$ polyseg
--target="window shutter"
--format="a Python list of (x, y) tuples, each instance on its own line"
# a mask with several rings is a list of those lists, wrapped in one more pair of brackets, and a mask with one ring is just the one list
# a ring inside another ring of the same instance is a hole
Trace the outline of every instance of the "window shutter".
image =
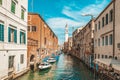
[(4, 41), (4, 25), (2, 25), (2, 41)]
[(2, 5), (2, 0), (0, 0), (0, 5)]
[(2, 41), (2, 27), (0, 23), (0, 41)]
[(11, 29), (12, 28), (8, 27), (8, 42), (12, 41), (11, 40)]
[(20, 45), (21, 43), (21, 36), (22, 34), (20, 30)]
[(17, 43), (17, 30), (14, 30), (14, 42)]
[(24, 44), (26, 44), (26, 33), (24, 33)]

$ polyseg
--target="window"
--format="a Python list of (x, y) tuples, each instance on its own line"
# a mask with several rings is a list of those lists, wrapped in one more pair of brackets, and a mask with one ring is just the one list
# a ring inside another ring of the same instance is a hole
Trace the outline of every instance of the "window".
[(100, 31), (100, 20), (98, 23), (98, 28)]
[(110, 10), (110, 17), (109, 15), (110, 19), (110, 23), (113, 19), (113, 10)]
[(8, 63), (9, 61), (9, 64), (8, 68), (13, 68), (14, 66), (14, 56), (9, 56)]
[(26, 36), (25, 32), (21, 32), (20, 30), (20, 44), (26, 44)]
[(95, 60), (96, 58), (96, 53), (95, 55)]
[(8, 42), (13, 42), (17, 43), (17, 30), (14, 29), (9, 27), (8, 30)]
[(106, 60), (107, 59), (107, 55), (105, 55)]
[(44, 39), (44, 43), (46, 46), (47, 41), (45, 37)]
[(106, 14), (106, 24), (108, 24), (108, 14)]
[(20, 63), (23, 64), (24, 62), (24, 55), (23, 53), (20, 57)]
[(100, 58), (100, 54), (98, 54), (98, 60)]
[(2, 5), (2, 0), (0, 0), (0, 5)]
[(95, 40), (95, 44), (94, 42), (95, 47), (97, 47), (97, 40)]
[(102, 46), (104, 46), (104, 37), (102, 37)]
[(36, 32), (36, 26), (32, 26), (32, 31), (35, 32)]
[(109, 45), (112, 45), (113, 43), (113, 37), (112, 33), (109, 37)]
[(22, 8), (21, 11), (21, 19), (25, 20), (24, 19), (24, 16), (25, 12)]
[(100, 39), (98, 39), (98, 46), (100, 46)]
[(28, 31), (30, 31), (30, 26), (28, 26)]
[(108, 45), (108, 36), (104, 37), (106, 38), (105, 41), (106, 41), (106, 45)]
[(0, 23), (0, 41), (4, 41), (4, 25)]
[(11, 7), (11, 12), (14, 13), (15, 13), (16, 3), (13, 1), (12, 0)]
[(104, 16), (102, 19), (102, 27), (104, 27)]
[(102, 55), (102, 58), (104, 58), (104, 55)]
[(97, 24), (95, 24), (95, 30), (97, 33)]

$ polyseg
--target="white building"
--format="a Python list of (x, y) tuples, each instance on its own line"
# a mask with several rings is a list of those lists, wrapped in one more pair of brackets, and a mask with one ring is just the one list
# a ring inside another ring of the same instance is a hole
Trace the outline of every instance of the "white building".
[(7, 78), (11, 76), (16, 77), (24, 72), (27, 68), (27, 44), (26, 40), (27, 34), (27, 21), (28, 5), (28, 1), (26, 0), (0, 0), (0, 80), (4, 78)]

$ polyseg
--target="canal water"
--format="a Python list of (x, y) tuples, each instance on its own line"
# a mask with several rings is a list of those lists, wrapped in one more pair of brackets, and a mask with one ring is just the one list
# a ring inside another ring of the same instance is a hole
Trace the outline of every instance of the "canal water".
[(76, 58), (69, 55), (61, 54), (58, 61), (56, 63), (52, 64), (52, 68), (48, 70), (42, 71), (37, 71), (33, 73), (34, 72), (29, 72), (26, 74), (15, 80), (95, 80), (94, 78), (94, 74), (89, 70), (88, 70), (86, 66), (77, 59)]

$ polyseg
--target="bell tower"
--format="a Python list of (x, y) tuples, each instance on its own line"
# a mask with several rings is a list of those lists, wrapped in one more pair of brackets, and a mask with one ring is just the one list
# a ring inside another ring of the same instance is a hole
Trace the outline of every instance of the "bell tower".
[(66, 23), (65, 30), (65, 42), (68, 42), (68, 25)]

